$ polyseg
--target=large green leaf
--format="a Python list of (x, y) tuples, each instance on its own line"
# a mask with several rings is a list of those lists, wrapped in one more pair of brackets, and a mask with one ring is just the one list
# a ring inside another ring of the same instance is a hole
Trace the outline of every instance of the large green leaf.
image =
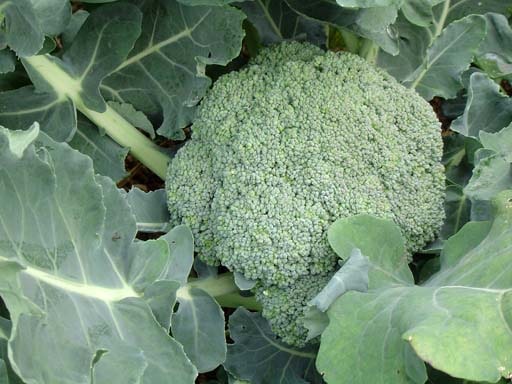
[(462, 87), (460, 76), (462, 72), (468, 69), (478, 48), (484, 37), (486, 24), (484, 17), (473, 15), (457, 21), (447, 26), (439, 36), (428, 49), (421, 65), (405, 80), (404, 84), (414, 89), (426, 99), (429, 100), (436, 96), (447, 98), (453, 98)]
[(465, 224), (470, 220), (471, 204), (469, 197), (464, 193), (463, 188), (458, 185), (450, 185), (446, 187), (445, 208), (445, 213), (446, 217), (440, 234), (443, 239), (446, 239), (458, 232), (462, 227)]
[(497, 132), (509, 124), (512, 120), (512, 99), (500, 92), (498, 85), (483, 73), (477, 72), (471, 75), (468, 91), (468, 98), (463, 115), (454, 121), (451, 126), (451, 129), (465, 136), (477, 138), (481, 132)]
[(78, 115), (77, 127), (73, 137), (69, 143), (70, 146), (89, 156), (93, 161), (95, 172), (109, 177), (115, 181), (119, 181), (126, 176), (125, 165), (125, 159), (129, 149), (122, 147), (105, 134), (101, 134), (96, 126), (80, 114)]
[(16, 62), (16, 59), (14, 53), (7, 48), (0, 50), (0, 74), (6, 73), (14, 71)]
[(7, 343), (10, 336), (11, 330), (11, 322), (3, 317), (0, 317), (0, 384), (23, 384), (20, 378), (13, 372), (8, 356), (8, 347)]
[(40, 27), (43, 34), (50, 36), (55, 36), (61, 33), (65, 29), (71, 18), (71, 4), (69, 1), (61, 0), (30, 0)]
[(36, 126), (27, 131), (11, 131), (3, 129), (0, 135), (0, 192), (2, 199), (0, 210), (0, 292), (11, 314), (13, 330), (9, 340), (10, 360), (15, 370), (24, 381), (32, 383), (125, 383), (129, 382), (164, 383), (171, 377), (177, 382), (193, 383), (197, 372), (185, 355), (180, 344), (170, 337), (156, 320), (152, 310), (158, 300), (165, 296), (170, 306), (179, 283), (158, 281), (169, 261), (169, 248), (164, 239), (135, 243), (136, 223), (124, 198), (110, 179), (94, 175), (91, 159), (63, 144), (58, 144), (39, 132)]
[(341, 7), (333, 0), (315, 0), (311, 1), (291, 0), (285, 0), (293, 10), (307, 17), (327, 23), (353, 32), (374, 42), (385, 51), (394, 55), (398, 54), (398, 43), (394, 34), (388, 27), (396, 20), (397, 14), (396, 7), (373, 7), (360, 9)]
[(0, 18), (2, 22), (0, 29), (0, 48), (4, 48), (6, 44), (20, 56), (26, 56), (35, 54), (42, 48), (44, 40), (44, 35), (40, 27), (31, 2), (30, 0), (0, 0)]
[[(377, 64), (385, 69), (401, 81), (411, 78), (413, 73), (422, 65), (427, 58), (427, 50), (442, 34), (449, 24), (472, 14), (478, 14), (482, 15), (488, 12), (506, 13), (512, 6), (512, 0), (491, 0), (483, 2), (479, 0), (409, 0), (402, 5), (401, 13), (396, 23), (392, 26), (398, 37), (399, 55), (394, 56), (382, 51), (378, 53)], [(483, 56), (483, 52), (489, 52), (484, 47), (489, 46), (489, 50), (493, 50), (487, 42), (490, 41), (488, 36), (486, 42), (481, 43), (476, 52), (477, 57)], [(487, 26), (486, 30), (488, 35), (490, 28), (490, 19), (488, 15), (485, 16)], [(457, 41), (460, 50), (462, 50), (461, 44)], [(459, 73), (454, 75), (457, 79)], [(462, 61), (460, 56), (457, 61)]]
[(249, 0), (238, 4), (238, 7), (244, 11), (250, 21), (256, 28), (262, 43), (266, 45), (279, 42), (288, 39), (305, 39), (320, 44), (324, 43), (326, 38), (324, 27), (320, 22), (312, 20), (298, 14), (292, 9), (288, 5), (284, 0)]
[(239, 54), (243, 33), (241, 26), (244, 14), (231, 6), (186, 6), (174, 0), (132, 0), (133, 4), (137, 5), (143, 14), (142, 32), (129, 56), (118, 65), (113, 74), (103, 81), (102, 91), (109, 99), (132, 104), (136, 109), (153, 116), (163, 112), (163, 122), (158, 131), (162, 135), (184, 140), (185, 136), (181, 129), (191, 122), (196, 105), (203, 96), (210, 85), (211, 81), (205, 74), (205, 67), (209, 64), (225, 64)]
[[(13, 121), (19, 124), (29, 121), (38, 121), (44, 130), (50, 133), (57, 140), (71, 140), (76, 129), (75, 107), (97, 126), (103, 130), (120, 145), (129, 148), (131, 153), (158, 175), (164, 179), (169, 158), (129, 122), (135, 117), (132, 109), (121, 108), (121, 113), (129, 112), (126, 118), (105, 102), (99, 90), (100, 82), (126, 58), (140, 32), (141, 14), (135, 5), (118, 3), (97, 7), (89, 16), (68, 48), (64, 52), (61, 58), (43, 54), (24, 58), (23, 63), (33, 82), (35, 93), (30, 94), (30, 88), (0, 94), (0, 102), (3, 106), (0, 117), (0, 123), (6, 124), (11, 123), (12, 129), (23, 129), (27, 126), (12, 125)], [(25, 92), (22, 99), (19, 92)], [(16, 122), (18, 115), (22, 117)]]
[(71, 14), (71, 5), (69, 1), (63, 0), (0, 0), (0, 20), (4, 20), (0, 30), (0, 49), (6, 44), (20, 56), (24, 57), (33, 55), (40, 51), (43, 46), (45, 35), (55, 36), (62, 32), (70, 20)]
[[(76, 115), (74, 103), (69, 99), (75, 94), (81, 102), (91, 109), (101, 112), (107, 108), (98, 88), (101, 80), (115, 68), (127, 56), (140, 32), (141, 14), (135, 6), (115, 4), (103, 7), (92, 13), (71, 46), (65, 53), (62, 60), (48, 55), (24, 59), (24, 64), (35, 86), (23, 88), (0, 94), (0, 123), (15, 129), (23, 129), (36, 120), (40, 123), (42, 129), (57, 141), (71, 140), (76, 130)], [(56, 68), (55, 74), (40, 67), (41, 57), (49, 60)], [(62, 76), (61, 72), (72, 77), (72, 83)]]
[(512, 345), (512, 224), (512, 191), (505, 191), (494, 200), (495, 214), (493, 222), (470, 222), (447, 241), (441, 255), (441, 270), (422, 285), (415, 285), (410, 272), (406, 274), (407, 262), (403, 255), (403, 239), (395, 237), (383, 238), (383, 234), (392, 231), (400, 233), (394, 223), (366, 216), (356, 216), (335, 222), (329, 234), (340, 242), (334, 248), (342, 257), (350, 247), (360, 248), (370, 261), (369, 281), (371, 286), (367, 293), (349, 292), (339, 298), (328, 311), (330, 322), (322, 337), (317, 366), (327, 383), (423, 383), (426, 379), (424, 361), (433, 367), (452, 376), (475, 381), (495, 382), (512, 376), (512, 363), (510, 356)]
[(225, 361), (227, 349), (225, 337), (225, 322), (223, 310), (216, 301), (207, 293), (200, 289), (191, 287), (179, 290), (178, 299), (179, 303), (178, 310), (172, 315), (172, 332), (174, 337), (182, 344), (187, 355), (197, 368), (199, 372), (206, 372), (211, 371)]
[(136, 218), (138, 231), (145, 232), (166, 232), (170, 230), (170, 219), (167, 204), (167, 198), (165, 189), (161, 189), (147, 193), (138, 188), (132, 188), (127, 195), (127, 199)]
[(230, 316), (229, 323), (230, 338), (235, 342), (229, 345), (227, 357), (224, 366), (228, 372), (239, 379), (246, 380), (253, 384), (291, 384), (322, 383), (321, 379), (315, 370), (314, 363), (316, 355), (316, 349), (313, 345), (302, 349), (295, 348), (282, 343), (272, 334), (268, 322), (258, 313), (252, 313), (243, 308), (239, 308)]
[(512, 46), (509, 41), (512, 41), (512, 30), (506, 17), (500, 14), (490, 13), (485, 15), (487, 24), (487, 33), (484, 41), (479, 48), (476, 59), (476, 63), (490, 76), (494, 78), (508, 77), (512, 76)]
[(482, 15), (489, 12), (493, 12), (505, 15), (506, 16), (510, 16), (512, 12), (512, 0), (484, 0), (486, 1), (478, 0), (442, 0), (438, 6), (434, 8), (435, 18), (444, 18), (444, 22), (446, 25), (456, 20), (458, 20), (468, 15), (474, 14), (478, 14)]
[(509, 126), (496, 133), (481, 132), (480, 137), (483, 148), (477, 151), (476, 156), (477, 160), (473, 174), (468, 184), (464, 189), (464, 193), (468, 195), (473, 201), (483, 201), (490, 200), (500, 192), (506, 189), (512, 188), (512, 123)]

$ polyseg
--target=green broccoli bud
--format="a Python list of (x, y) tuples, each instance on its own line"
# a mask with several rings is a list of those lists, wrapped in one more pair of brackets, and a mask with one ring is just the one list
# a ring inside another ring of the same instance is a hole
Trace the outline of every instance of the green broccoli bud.
[[(363, 213), (393, 220), (400, 226), (410, 252), (420, 249), (435, 236), (443, 221), (444, 171), (441, 164), (442, 146), (439, 123), (429, 104), (413, 91), (399, 84), (389, 75), (353, 54), (325, 52), (309, 44), (291, 42), (264, 49), (250, 65), (238, 72), (232, 72), (220, 78), (203, 101), (193, 127), (192, 139), (182, 148), (170, 166), (167, 183), (172, 224), (188, 224), (194, 232), (198, 252), (205, 263), (220, 264), (261, 282), (258, 297), (265, 290), (277, 298), (279, 290), (292, 297), (299, 282), (311, 275), (329, 275), (336, 267), (337, 257), (327, 244), (326, 233), (328, 226), (337, 219)], [(300, 340), (305, 331), (291, 325), (299, 333), (290, 335), (289, 330), (264, 304), (264, 312), (279, 336), (291, 340)], [(299, 305), (296, 312), (284, 310), (284, 322), (291, 320), (290, 313), (303, 313)]]

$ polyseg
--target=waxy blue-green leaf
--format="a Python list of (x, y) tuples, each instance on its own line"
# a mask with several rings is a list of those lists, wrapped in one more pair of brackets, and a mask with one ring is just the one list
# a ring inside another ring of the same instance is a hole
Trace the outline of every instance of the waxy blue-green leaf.
[[(0, 94), (0, 124), (16, 129), (23, 129), (36, 120), (40, 123), (42, 130), (58, 141), (68, 141), (74, 136), (76, 129), (76, 115), (74, 102), (70, 100), (71, 94), (76, 95), (84, 105), (100, 112), (105, 111), (106, 105), (98, 90), (100, 81), (117, 66), (129, 52), (140, 32), (141, 15), (136, 7), (125, 4), (102, 7), (93, 13), (61, 60), (52, 56), (44, 55), (58, 70), (54, 73), (41, 69), (39, 63), (41, 56), (26, 58), (23, 62), (35, 86), (20, 89)], [(71, 76), (74, 82), (69, 84), (68, 79), (59, 78), (59, 70)], [(115, 51), (110, 47), (116, 46)]]
[(180, 225), (175, 227), (165, 235), (160, 238), (164, 240), (168, 243), (170, 251), (170, 262), (163, 274), (167, 279), (180, 282), (181, 286), (185, 284), (192, 268), (194, 260), (194, 241), (192, 231), (185, 225)]
[(3, 20), (3, 25), (0, 29), (0, 49), (7, 45), (20, 56), (24, 57), (33, 55), (40, 51), (43, 46), (45, 35), (52, 36), (56, 36), (64, 30), (70, 19), (71, 15), (71, 2), (64, 0), (0, 0), (0, 20)]
[(218, 303), (207, 293), (200, 289), (192, 287), (178, 290), (178, 300), (179, 304), (178, 309), (172, 316), (172, 331), (173, 337), (183, 345), (186, 354), (197, 368), (199, 372), (207, 372), (213, 370), (226, 360), (227, 347), (225, 337), (225, 324), (224, 313)]
[(9, 339), (11, 331), (11, 322), (3, 317), (0, 317), (0, 384), (24, 384), (14, 372), (9, 362), (8, 353), (8, 348), (7, 343)]
[[(396, 226), (389, 225), (389, 221), (384, 219), (378, 219), (371, 216), (362, 214), (348, 218), (336, 220), (328, 229), (328, 240), (332, 248), (341, 259), (345, 260), (351, 255), (354, 249), (358, 249), (363, 256), (376, 258), (383, 269), (374, 267), (374, 260), (370, 259), (371, 264), (363, 267), (368, 270), (369, 280), (367, 284), (371, 290), (377, 285), (398, 284), (406, 284), (413, 281), (411, 273), (407, 265), (408, 261), (400, 231)], [(364, 269), (360, 267), (359, 272), (361, 281)], [(349, 284), (361, 288), (361, 285)], [(385, 271), (392, 271), (391, 275)], [(347, 267), (352, 270), (351, 265)], [(394, 255), (394, 257), (387, 256)]]
[(155, 191), (145, 192), (143, 190), (134, 187), (127, 193), (127, 199), (131, 207), (136, 219), (138, 231), (151, 233), (158, 232), (167, 232), (170, 230), (169, 217), (169, 212), (167, 206), (167, 199), (165, 189), (160, 189)]
[(422, 63), (403, 83), (407, 86), (413, 88), (426, 99), (430, 100), (435, 96), (440, 96), (448, 99), (455, 97), (458, 91), (462, 89), (461, 74), (468, 69), (479, 46), (485, 35), (486, 20), (481, 16), (473, 15), (449, 24), (428, 49)]
[(121, 103), (113, 101), (109, 101), (108, 104), (111, 107), (116, 111), (135, 127), (147, 133), (152, 140), (156, 137), (154, 129), (151, 123), (145, 115), (141, 111), (137, 111), (131, 104), (125, 103)]
[(328, 319), (326, 311), (335, 300), (346, 292), (352, 290), (364, 292), (368, 289), (368, 276), (369, 266), (368, 259), (362, 255), (360, 249), (354, 248), (349, 258), (337, 272), (332, 277), (324, 288), (308, 303), (309, 307), (306, 312), (304, 320), (304, 324), (308, 331), (308, 335), (307, 339), (310, 340), (320, 335), (325, 329), (328, 324)]
[(297, 0), (286, 0), (286, 1), (292, 9), (301, 14), (308, 17), (341, 27), (348, 27), (355, 23), (359, 14), (358, 10), (343, 8), (341, 7), (333, 1), (325, 0), (314, 0), (305, 2)]
[[(85, 383), (123, 383), (127, 382), (162, 383), (173, 377), (177, 382), (193, 383), (197, 372), (185, 355), (180, 344), (170, 337), (157, 321), (151, 310), (155, 291), (164, 296), (159, 278), (169, 259), (169, 248), (164, 240), (135, 242), (136, 224), (125, 199), (110, 179), (94, 175), (91, 159), (63, 144), (58, 144), (39, 132), (37, 126), (25, 131), (2, 130), (0, 134), (0, 191), (3, 202), (0, 207), (0, 292), (10, 312), (13, 328), (9, 341), (10, 360), (16, 372), (24, 381), (36, 384)], [(167, 296), (172, 298), (177, 288), (177, 283), (166, 286)]]
[[(140, 33), (141, 14), (136, 6), (125, 3), (113, 3), (96, 8), (88, 17), (71, 44), (64, 52), (61, 58), (49, 55), (40, 55), (25, 57), (22, 61), (38, 94), (37, 98), (40, 102), (34, 110), (33, 97), (27, 93), (25, 97), (3, 104), (2, 114), (8, 117), (21, 114), (39, 122), (44, 130), (51, 131), (53, 138), (60, 140), (70, 140), (76, 129), (76, 119), (70, 119), (59, 124), (48, 125), (48, 110), (56, 105), (65, 110), (78, 110), (120, 145), (129, 148), (130, 152), (161, 178), (165, 177), (169, 157), (121, 115), (105, 102), (99, 90), (100, 81), (125, 59)], [(25, 129), (26, 126), (11, 125), (11, 129)], [(0, 115), (0, 123), (8, 123), (11, 121), (3, 121)], [(11, 95), (1, 95), (6, 99)]]
[[(328, 311), (330, 322), (322, 336), (317, 366), (327, 383), (391, 383), (398, 384), (423, 383), (427, 378), (422, 361), (428, 362), (431, 366), (452, 376), (471, 381), (497, 382), (502, 378), (512, 378), (512, 362), (509, 357), (512, 346), (512, 333), (510, 327), (512, 320), (512, 228), (512, 191), (505, 191), (494, 200), (495, 213), (492, 225), (488, 222), (468, 223), (454, 236), (447, 241), (441, 255), (441, 270), (421, 285), (414, 285), (411, 273), (408, 279), (401, 281), (395, 279), (397, 268), (407, 268), (407, 262), (402, 253), (387, 253), (391, 250), (403, 249), (403, 239), (391, 237), (386, 240), (381, 234), (399, 229), (393, 222), (368, 217), (364, 220), (351, 218), (342, 220), (340, 240), (361, 248), (370, 261), (370, 288), (367, 293), (349, 292), (339, 298)], [(358, 225), (351, 229), (354, 219)]]
[(487, 26), (487, 32), (486, 37), (480, 47), (476, 56), (476, 63), (492, 78), (512, 77), (512, 46), (510, 43), (512, 40), (512, 30), (507, 19), (504, 15), (494, 13), (490, 13), (485, 15)]
[(434, 11), (436, 18), (440, 18), (444, 19), (445, 26), (452, 22), (472, 14), (476, 14), (483, 15), (489, 12), (493, 12), (502, 14), (509, 17), (512, 13), (512, 0), (445, 0), (441, 1), (437, 0), (435, 1), (440, 4), (435, 7)]
[[(487, 1), (473, 0), (410, 0), (403, 3), (398, 20), (392, 27), (398, 37), (397, 41), (400, 54), (395, 56), (382, 51), (378, 53), (377, 64), (389, 72), (400, 81), (410, 78), (416, 69), (421, 66), (427, 56), (427, 50), (440, 36), (448, 25), (452, 22), (473, 14), (484, 14), (488, 12), (505, 12), (507, 8), (512, 6), (512, 0), (491, 0)], [(485, 47), (485, 43), (481, 43), (477, 51)], [(490, 30), (488, 19), (486, 31)]]
[(376, 63), (378, 66), (383, 68), (401, 82), (408, 78), (422, 63), (426, 54), (427, 49), (431, 43), (431, 33), (429, 29), (415, 25), (407, 20), (403, 15), (400, 15), (393, 27), (396, 30), (399, 37), (398, 42), (399, 55), (392, 55), (385, 52), (379, 52)]
[(445, 204), (445, 213), (446, 217), (440, 234), (443, 239), (447, 239), (459, 231), (462, 227), (465, 224), (470, 220), (471, 214), (471, 203), (469, 197), (464, 192), (462, 187), (458, 185), (449, 185), (446, 189)]
[(77, 119), (75, 107), (66, 97), (62, 97), (53, 91), (41, 93), (36, 91), (33, 86), (28, 86), (0, 93), (0, 124), (11, 127), (14, 129), (23, 129), (29, 126), (36, 121), (40, 123), (43, 131), (57, 141), (68, 141), (76, 134), (76, 121)]
[(89, 15), (89, 12), (82, 10), (78, 10), (73, 13), (71, 18), (67, 26), (62, 32), (60, 36), (61, 42), (64, 50), (68, 48), (72, 43), (74, 39), (85, 22)]
[(512, 99), (506, 95), (500, 92), (499, 86), (492, 80), (483, 73), (476, 72), (471, 75), (470, 80), (467, 103), (463, 114), (451, 124), (451, 129), (465, 136), (477, 138), (481, 132), (497, 132), (509, 124), (512, 120)]
[(229, 318), (229, 334), (234, 343), (228, 345), (227, 359), (223, 365), (228, 372), (238, 379), (246, 380), (253, 384), (291, 384), (320, 383), (323, 382), (315, 369), (314, 363), (316, 356), (316, 346), (310, 346), (300, 349), (289, 346), (281, 342), (272, 334), (268, 322), (258, 313), (252, 313), (241, 307), (236, 310)]
[(378, 7), (393, 6), (397, 8), (403, 4), (403, 0), (336, 0), (337, 4), (343, 7), (362, 8)]
[(111, 100), (130, 103), (137, 109), (152, 117), (163, 113), (163, 122), (158, 131), (161, 135), (178, 139), (185, 139), (182, 129), (191, 122), (196, 106), (212, 82), (205, 74), (205, 67), (209, 64), (226, 64), (240, 52), (243, 35), (241, 26), (244, 16), (242, 12), (230, 6), (187, 6), (179, 3), (175, 0), (166, 1), (156, 0), (135, 0), (131, 2), (138, 6), (143, 15), (142, 32), (129, 56), (119, 64), (113, 73), (102, 83), (102, 92)]
[(254, 25), (258, 32), (262, 44), (267, 45), (291, 39), (300, 40), (306, 40), (320, 45), (326, 41), (325, 30), (322, 23), (307, 18), (297, 13), (289, 7), (285, 0), (247, 0), (236, 5), (246, 14), (249, 21)]
[(14, 71), (16, 63), (16, 58), (13, 52), (11, 51), (7, 48), (0, 50), (0, 74), (2, 74)]
[(328, 283), (308, 304), (317, 308), (324, 313), (334, 301), (345, 292), (354, 290), (364, 292), (368, 289), (368, 278), (369, 264), (367, 259), (358, 248), (354, 248), (350, 256), (339, 271), (337, 271)]
[[(89, 156), (93, 161), (94, 168), (96, 173), (109, 177), (116, 182), (121, 180), (126, 176), (125, 165), (125, 159), (129, 149), (124, 148), (119, 145), (109, 137), (101, 134), (96, 126), (80, 114), (78, 117), (77, 128), (69, 144), (72, 147)], [(56, 124), (51, 126), (57, 126)]]
[(64, 30), (69, 22), (71, 17), (71, 2), (64, 0), (30, 0), (39, 25), (43, 34), (50, 36), (56, 36)]
[(7, 45), (20, 56), (29, 56), (37, 53), (42, 48), (44, 40), (44, 34), (41, 29), (32, 5), (31, 0), (0, 0), (0, 20), (2, 20), (2, 25), (0, 29), (0, 49), (3, 49)]
[(464, 189), (464, 193), (468, 195), (473, 201), (486, 201), (490, 200), (500, 192), (504, 190), (512, 188), (512, 123), (509, 126), (496, 133), (481, 132), (480, 135), (483, 146), (484, 147), (476, 152), (477, 158), (473, 175)]
[(395, 20), (397, 16), (396, 8), (392, 7), (372, 8), (358, 9), (341, 7), (333, 1), (327, 0), (317, 0), (304, 2), (300, 0), (286, 0), (290, 7), (300, 14), (310, 18), (330, 24), (340, 28), (346, 29), (358, 35), (373, 41), (385, 51), (394, 55), (398, 53), (398, 43), (391, 29), (388, 28)]
[(401, 10), (407, 20), (413, 24), (418, 26), (427, 27), (432, 24), (433, 16), (433, 11), (432, 7), (437, 3), (441, 1), (437, 0), (435, 1), (429, 0), (405, 0), (402, 5)]

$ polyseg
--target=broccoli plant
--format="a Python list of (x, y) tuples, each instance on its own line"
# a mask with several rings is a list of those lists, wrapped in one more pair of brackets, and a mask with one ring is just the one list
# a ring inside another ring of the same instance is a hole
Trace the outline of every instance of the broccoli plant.
[(512, 110), (512, 0), (43, 0), (0, 0), (0, 384), (156, 384), (409, 383), (455, 384), (492, 382), (503, 384), (512, 380), (511, 294)]
[(307, 337), (302, 315), (307, 302), (317, 294), (336, 269), (337, 259), (324, 236), (328, 226), (338, 218), (364, 213), (391, 219), (399, 225), (408, 242), (408, 251), (417, 251), (434, 238), (443, 221), (444, 171), (441, 163), (442, 143), (439, 124), (429, 105), (417, 94), (399, 84), (390, 76), (350, 53), (326, 53), (313, 45), (296, 43), (282, 43), (264, 50), (243, 70), (223, 76), (204, 99), (192, 129), (192, 138), (178, 153), (169, 168), (167, 187), (172, 223), (189, 225), (194, 233), (198, 252), (204, 261), (213, 265), (220, 264), (258, 282), (254, 290), (263, 307), (263, 315), (269, 319), (277, 335), (290, 344), (302, 345)]

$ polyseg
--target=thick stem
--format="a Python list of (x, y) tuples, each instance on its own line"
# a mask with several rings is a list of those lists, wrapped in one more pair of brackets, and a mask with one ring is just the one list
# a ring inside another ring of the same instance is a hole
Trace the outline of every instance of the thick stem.
[(339, 31), (346, 47), (349, 52), (357, 54), (359, 53), (361, 42), (361, 38), (355, 34), (345, 29), (341, 28)]
[(220, 275), (203, 279), (190, 279), (185, 287), (180, 288), (178, 292), (178, 296), (180, 295), (180, 291), (184, 294), (188, 288), (199, 288), (206, 292), (216, 299), (219, 304), (223, 307), (234, 308), (242, 306), (248, 309), (257, 310), (261, 310), (261, 305), (256, 300), (254, 296), (242, 296), (239, 289), (234, 282), (234, 278), (232, 273), (225, 273)]
[(121, 146), (128, 147), (131, 153), (143, 164), (161, 178), (165, 179), (169, 157), (159, 149), (156, 145), (113, 109), (107, 105), (105, 112), (98, 112), (86, 107), (81, 97), (82, 87), (80, 80), (72, 76), (47, 55), (38, 55), (22, 59), (29, 66), (42, 78), (51, 86), (59, 98), (67, 98), (71, 100), (79, 111), (81, 112), (100, 128), (104, 129), (107, 134)]
[(364, 39), (364, 41), (360, 49), (360, 56), (364, 57), (367, 61), (374, 65), (376, 65), (377, 58), (379, 50), (379, 47), (372, 41), (368, 39)]
[(132, 155), (163, 180), (165, 180), (168, 164), (170, 159), (167, 155), (161, 152), (159, 148), (111, 107), (107, 105), (107, 110), (102, 113), (97, 112), (77, 104), (77, 108), (94, 123), (99, 127), (102, 127), (112, 139), (122, 146), (128, 147)]

